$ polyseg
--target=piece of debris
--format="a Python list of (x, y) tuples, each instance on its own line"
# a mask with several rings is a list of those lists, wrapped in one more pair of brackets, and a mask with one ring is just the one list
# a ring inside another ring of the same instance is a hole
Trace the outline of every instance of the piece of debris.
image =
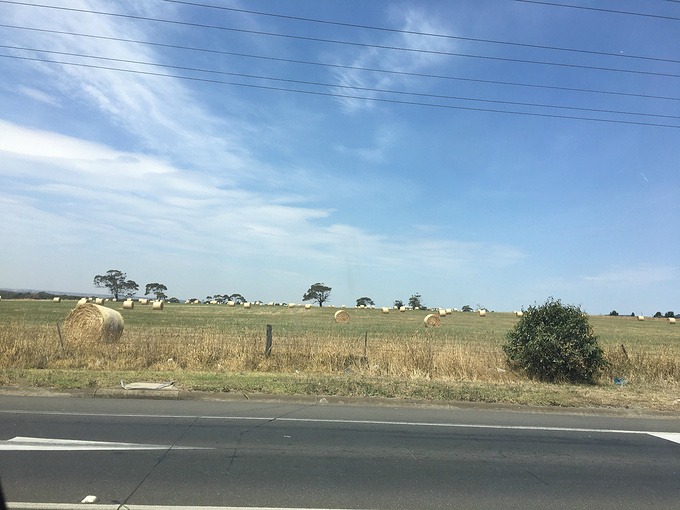
[(83, 503), (95, 503), (98, 501), (98, 497), (93, 495), (88, 495), (80, 502)]
[(614, 383), (617, 385), (622, 386), (627, 384), (628, 382), (626, 378), (614, 378)]
[(121, 378), (120, 382), (123, 389), (128, 390), (156, 390), (166, 388), (170, 386), (174, 385), (175, 381), (172, 381), (160, 384), (147, 382), (131, 383), (126, 386)]

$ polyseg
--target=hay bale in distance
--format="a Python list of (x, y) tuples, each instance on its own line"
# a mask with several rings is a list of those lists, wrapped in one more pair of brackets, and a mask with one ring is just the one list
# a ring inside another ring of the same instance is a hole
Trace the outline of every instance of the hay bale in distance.
[(133, 309), (134, 307), (134, 302), (131, 300), (125, 300), (123, 303), (123, 309)]
[(445, 317), (447, 315), (446, 310), (442, 309), (440, 309), (439, 308), (438, 313), (440, 317)]
[(124, 327), (123, 317), (119, 312), (104, 306), (88, 303), (76, 307), (66, 318), (64, 326), (64, 334), (67, 339), (77, 342), (96, 342), (113, 343), (118, 341), (122, 335)]
[(334, 316), (337, 323), (348, 323), (350, 320), (350, 316), (348, 312), (344, 310), (338, 310), (335, 314)]
[(82, 298), (77, 302), (77, 305), (87, 304), (88, 300), (87, 298)]
[(668, 317), (667, 319), (667, 323), (670, 324), (676, 324), (676, 319), (673, 317)]
[(59, 297), (54, 297), (53, 299), (53, 303), (54, 302), (58, 303), (61, 302), (61, 298)]
[(390, 311), (388, 307), (381, 307), (381, 312), (384, 314), (389, 314), (389, 310)]
[(405, 306), (401, 306), (399, 309), (400, 312), (404, 312), (406, 311), (406, 307)]
[(164, 306), (164, 302), (162, 301), (154, 301), (152, 305), (152, 310), (163, 310)]
[(640, 321), (644, 321), (645, 319), (645, 317), (641, 315), (639, 316), (637, 316), (637, 320)]
[(149, 299), (144, 298), (140, 298), (142, 299), (139, 299), (139, 304), (142, 305), (148, 305), (149, 303)]
[(104, 301), (104, 299), (102, 298), (95, 298), (95, 304), (98, 305), (103, 305)]
[(478, 311), (478, 315), (481, 317), (485, 317), (487, 314), (487, 310), (483, 309), (479, 309)]
[(424, 319), (425, 326), (428, 327), (440, 327), (441, 325), (441, 319), (439, 315), (440, 314), (428, 314)]
[(243, 304), (243, 307), (247, 309), (251, 308), (251, 303), (249, 302), (247, 302)]
[(305, 309), (309, 310), (310, 309), (312, 308), (312, 305), (310, 304), (305, 304)]

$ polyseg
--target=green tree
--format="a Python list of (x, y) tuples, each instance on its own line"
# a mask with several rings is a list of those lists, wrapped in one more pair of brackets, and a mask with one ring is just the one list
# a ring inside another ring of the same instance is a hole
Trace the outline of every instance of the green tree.
[(127, 297), (131, 297), (138, 291), (139, 287), (137, 283), (131, 280), (126, 280), (127, 275), (119, 270), (108, 270), (105, 275), (95, 275), (93, 282), (94, 286), (96, 287), (109, 289), (114, 298), (118, 299), (120, 295)]
[(395, 300), (394, 302), (394, 306), (398, 308), (398, 309), (404, 306), (405, 306), (402, 300)]
[(471, 312), (474, 310), (468, 305), (464, 305), (461, 310), (464, 312)]
[(161, 300), (168, 298), (164, 291), (167, 291), (167, 287), (165, 285), (157, 283), (147, 283), (145, 290), (145, 295), (149, 295), (151, 292), (155, 295), (157, 300)]
[(356, 300), (356, 305), (357, 307), (364, 306), (374, 306), (375, 304), (374, 302), (371, 298), (367, 297), (361, 297)]
[(542, 306), (530, 306), (506, 336), (508, 343), (502, 347), (508, 357), (509, 366), (525, 371), (530, 377), (549, 382), (567, 381), (572, 382), (592, 382), (599, 371), (608, 365), (586, 316), (578, 307), (562, 305), (561, 301), (550, 298)]
[(619, 315), (617, 311), (616, 310), (612, 310), (609, 315), (612, 316), (617, 316)]
[(236, 303), (234, 304), (239, 304), (246, 303), (247, 301), (243, 295), (236, 293), (229, 296), (224, 295), (226, 296), (224, 297), (228, 297), (227, 301), (232, 301)]
[(666, 311), (665, 317), (670, 318), (674, 318), (675, 316), (674, 312), (672, 311), (668, 311), (667, 313)]
[(422, 302), (422, 296), (418, 293), (412, 295), (409, 299), (409, 306), (414, 309), (417, 308), (422, 308), (425, 306)]
[(332, 288), (327, 286), (322, 283), (314, 283), (303, 296), (303, 301), (313, 301), (319, 304), (321, 308), (325, 302), (329, 299)]

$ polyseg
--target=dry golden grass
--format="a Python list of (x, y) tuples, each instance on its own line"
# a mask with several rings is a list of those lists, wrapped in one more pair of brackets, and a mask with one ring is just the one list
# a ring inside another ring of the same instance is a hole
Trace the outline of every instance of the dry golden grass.
[[(680, 328), (652, 319), (641, 323), (633, 318), (590, 317), (610, 365), (596, 386), (569, 387), (560, 398), (551, 397), (557, 386), (533, 383), (508, 368), (502, 347), (506, 333), (518, 319), (514, 314), (489, 313), (483, 321), (473, 314), (457, 313), (442, 318), (441, 328), (425, 328), (423, 321), (426, 311), (383, 315), (380, 310), (353, 310), (350, 323), (335, 324), (334, 309), (263, 307), (243, 311), (240, 307), (169, 305), (162, 315), (148, 307), (124, 311), (121, 304), (110, 305), (123, 313), (126, 326), (119, 343), (80, 345), (58, 337), (57, 324), (75, 304), (53, 303), (43, 308), (33, 305), (1, 302), (6, 313), (0, 317), (0, 368), (10, 370), (90, 371), (101, 374), (129, 371), (176, 374), (201, 373), (228, 378), (235, 374), (270, 374), (274, 377), (323, 377), (350, 376), (354, 379), (338, 390), (327, 380), (328, 392), (401, 396), (408, 386), (409, 396), (473, 399), (525, 402), (529, 391), (531, 402), (571, 405), (579, 399), (600, 405), (629, 405), (633, 402), (673, 410), (680, 386)], [(272, 355), (265, 357), (265, 326), (268, 322), (275, 326)], [(323, 387), (307, 387), (295, 378), (283, 391), (323, 391)], [(614, 386), (613, 378), (627, 378), (626, 387)], [(471, 383), (477, 388), (468, 395), (459, 393)]]

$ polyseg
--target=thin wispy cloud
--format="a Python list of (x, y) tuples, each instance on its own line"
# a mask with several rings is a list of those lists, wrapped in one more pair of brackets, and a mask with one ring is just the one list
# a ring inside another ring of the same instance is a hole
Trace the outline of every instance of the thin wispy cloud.
[[(678, 216), (676, 164), (679, 159), (674, 129), (408, 106), (193, 81), (171, 76), (189, 71), (88, 58), (84, 55), (337, 84), (336, 93), (379, 98), (384, 94), (359, 88), (400, 90), (443, 95), (484, 95), (534, 102), (536, 90), (299, 64), (306, 61), (417, 73), (554, 84), (577, 83), (583, 87), (668, 94), (667, 80), (613, 77), (605, 73), (464, 60), (430, 52), (476, 51), (522, 58), (525, 50), (420, 35), (324, 25), (162, 2), (75, 0), (66, 7), (209, 23), (253, 30), (246, 34), (13, 4), (0, 4), (0, 12), (6, 24), (270, 56), (291, 61), (254, 59), (4, 27), (0, 31), (7, 44), (34, 50), (6, 50), (14, 55), (40, 58), (50, 62), (1, 58), (0, 67), (0, 285), (89, 291), (92, 275), (117, 267), (137, 280), (162, 281), (180, 298), (227, 290), (270, 301), (296, 301), (312, 281), (333, 285), (335, 298), (349, 304), (359, 295), (369, 295), (385, 305), (419, 291), (430, 305), (462, 306), (466, 301), (508, 311), (551, 295), (573, 302), (590, 302), (606, 313), (618, 296), (629, 295), (623, 306), (632, 307), (637, 299), (664, 303), (676, 297), (678, 239), (664, 223)], [(433, 2), (357, 3), (356, 13), (337, 2), (298, 2), (272, 7), (271, 12), (405, 30), (598, 49), (623, 27), (585, 20), (584, 29), (567, 34), (554, 16), (522, 3), (489, 14), (474, 3)], [(630, 35), (647, 54), (663, 53), (679, 34), (649, 20), (637, 20), (641, 27)], [(409, 52), (272, 37), (256, 31), (315, 36), (420, 50)], [(597, 97), (549, 90), (540, 99), (598, 108)], [(157, 72), (158, 76), (60, 64), (60, 60)], [(610, 98), (616, 108), (638, 110), (654, 100)], [(674, 114), (676, 105), (667, 101), (649, 108)], [(603, 57), (589, 56), (593, 64), (615, 65)], [(245, 84), (265, 82), (234, 76)]]
[[(427, 36), (407, 32), (434, 33), (449, 33), (450, 29), (423, 9), (412, 7), (403, 8), (391, 7), (387, 16), (394, 28), (405, 32), (388, 34), (383, 36), (377, 45), (408, 50), (417, 50), (416, 52), (369, 47), (348, 52), (340, 64), (358, 68), (375, 69), (389, 69), (405, 73), (417, 73), (435, 69), (449, 57), (427, 52), (452, 52), (455, 46), (452, 40)], [(344, 88), (337, 88), (335, 93), (370, 98), (386, 97), (399, 100), (408, 100), (408, 96), (384, 95), (376, 90), (395, 90), (409, 91), (409, 86), (415, 81), (422, 81), (417, 78), (404, 75), (378, 73), (349, 69), (334, 72), (337, 82)], [(371, 109), (376, 107), (376, 103), (349, 98), (338, 99), (349, 112), (359, 109)], [(363, 89), (376, 89), (375, 91)]]

